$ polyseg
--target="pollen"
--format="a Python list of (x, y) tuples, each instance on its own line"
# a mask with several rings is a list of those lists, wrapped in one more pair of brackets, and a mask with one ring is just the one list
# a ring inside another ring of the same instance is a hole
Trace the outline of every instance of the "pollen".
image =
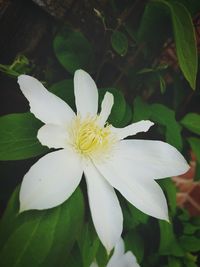
[(72, 123), (70, 130), (70, 139), (72, 140), (72, 144), (76, 151), (83, 155), (88, 156), (92, 156), (103, 153), (103, 154), (109, 151), (114, 143), (115, 143), (115, 139), (110, 129), (110, 125), (106, 123), (105, 127), (101, 127), (98, 123), (98, 116), (92, 117), (88, 117), (82, 120), (80, 116), (77, 116), (75, 120)]

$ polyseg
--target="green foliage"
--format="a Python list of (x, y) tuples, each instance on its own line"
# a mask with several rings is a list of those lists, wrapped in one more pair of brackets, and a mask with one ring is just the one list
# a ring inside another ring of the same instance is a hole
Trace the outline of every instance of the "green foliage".
[(195, 137), (191, 137), (187, 139), (192, 149), (192, 150), (195, 154), (197, 158), (197, 160), (200, 164), (200, 139)]
[(196, 79), (198, 64), (198, 59), (196, 42), (194, 26), (193, 25), (191, 16), (187, 9), (181, 4), (177, 2), (172, 1), (158, 0), (154, 0), (157, 2), (164, 5), (168, 9), (169, 9), (172, 22), (173, 26), (174, 34), (175, 41), (177, 54), (180, 67), (185, 77), (189, 83), (193, 90), (195, 89), (196, 83)]
[(72, 248), (83, 222), (84, 207), (83, 204), (83, 197), (80, 189), (77, 189), (70, 198), (70, 199), (58, 207), (45, 211), (31, 211), (18, 214), (19, 209), (18, 198), (18, 190), (15, 191), (9, 203), (6, 211), (1, 223), (0, 233), (1, 241), (0, 264), (2, 267), (23, 266), (39, 266), (43, 267), (48, 266), (63, 266), (67, 256)]
[(198, 134), (200, 134), (200, 115), (195, 113), (189, 113), (187, 114), (186, 114), (184, 118), (181, 121), (181, 123), (182, 125), (193, 133)]
[(72, 74), (78, 69), (83, 69), (87, 70), (91, 68), (90, 67), (93, 61), (93, 50), (90, 43), (89, 42), (81, 32), (75, 31), (66, 28), (57, 34), (55, 38), (53, 43), (55, 54), (58, 60), (68, 72)]
[[(198, 58), (194, 24), (198, 29), (198, 17), (200, 6), (199, 0), (116, 1), (111, 0), (106, 8), (102, 4), (100, 10), (94, 9), (80, 13), (80, 24), (73, 27), (54, 25), (51, 35), (55, 57), (52, 57), (52, 44), (50, 43), (45, 55), (41, 60), (31, 55), (30, 59), (23, 55), (17, 56), (11, 65), (0, 64), (0, 71), (7, 75), (15, 78), (22, 73), (30, 73), (50, 85), (49, 90), (69, 104), (72, 109), (76, 112), (73, 81), (74, 71), (81, 68), (89, 72), (100, 86), (99, 93), (99, 113), (104, 95), (108, 91), (114, 95), (114, 105), (107, 122), (117, 127), (124, 127), (130, 123), (142, 120), (152, 120), (155, 124), (146, 134), (140, 133), (139, 138), (163, 140), (174, 146), (187, 157), (190, 150), (196, 155), (197, 161), (196, 179), (200, 178), (200, 119), (198, 103), (200, 96), (198, 90), (191, 92), (191, 86), (194, 90), (196, 85)], [(107, 263), (113, 252), (109, 256), (101, 243), (92, 223), (88, 202), (86, 184), (81, 182), (84, 195), (78, 188), (66, 202), (55, 208), (44, 211), (29, 211), (18, 215), (19, 203), (18, 189), (11, 198), (0, 223), (0, 266), (11, 267), (35, 266), (42, 267), (50, 266), (88, 267), (95, 259), (100, 267), (106, 267)], [(122, 237), (125, 242), (126, 251), (130, 250), (135, 254), (141, 267), (198, 267), (200, 260), (199, 254), (200, 248), (200, 218), (192, 218), (187, 211), (178, 207), (176, 200), (176, 186), (171, 178), (156, 180), (161, 187), (166, 197), (169, 210), (170, 222), (161, 221), (146, 215), (129, 203), (117, 192), (124, 218)], [(34, 157), (48, 152), (47, 147), (41, 145), (37, 138), (37, 131), (43, 125), (30, 113), (5, 115), (0, 120), (0, 160), (4, 160), (2, 169), (11, 166), (10, 170), (4, 178), (5, 183), (2, 188), (7, 197), (16, 184), (20, 175), (15, 176), (11, 160), (22, 160)], [(2, 83), (2, 89), (17, 102), (18, 96), (12, 88), (12, 80), (9, 85)], [(17, 161), (18, 170), (26, 161)], [(88, 25), (88, 21), (95, 24)], [(39, 63), (35, 69), (35, 62)]]
[(0, 155), (0, 160), (16, 160), (30, 158), (44, 153), (48, 151), (47, 147), (42, 146), (37, 138), (37, 131), (42, 125), (31, 113), (27, 113), (17, 114), (12, 114), (6, 115), (0, 118), (0, 148), (1, 146)]
[(23, 55), (20, 55), (16, 57), (14, 61), (11, 65), (6, 65), (0, 64), (0, 71), (12, 77), (16, 77), (20, 75), (20, 74), (29, 73), (31, 69), (30, 64), (28, 58)]
[(167, 222), (163, 221), (159, 221), (160, 232), (160, 236), (159, 253), (162, 255), (168, 255), (179, 256), (183, 256), (184, 254), (184, 252), (178, 242), (173, 229), (173, 225)]
[(127, 55), (126, 54), (128, 50), (128, 40), (125, 34), (119, 31), (114, 31), (111, 37), (111, 43), (114, 50), (121, 56)]
[(94, 260), (98, 251), (100, 242), (93, 227), (92, 228), (91, 223), (87, 223), (82, 230), (82, 234), (80, 236), (79, 241), (79, 245), (81, 253), (83, 265), (83, 267), (91, 266), (90, 265)]
[(134, 102), (134, 108), (133, 117), (134, 121), (138, 121), (144, 119), (149, 119), (158, 124), (161, 126), (164, 126), (165, 136), (166, 141), (180, 150), (182, 149), (182, 145), (181, 128), (175, 117), (175, 112), (167, 107), (161, 104), (155, 104), (149, 105), (141, 100), (141, 98), (137, 97)]

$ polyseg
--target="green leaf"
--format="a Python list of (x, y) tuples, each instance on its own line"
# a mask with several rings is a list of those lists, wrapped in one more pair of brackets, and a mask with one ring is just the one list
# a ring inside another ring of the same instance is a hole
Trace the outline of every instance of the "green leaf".
[(162, 255), (167, 255), (178, 256), (183, 256), (184, 254), (183, 250), (182, 249), (176, 239), (173, 229), (172, 224), (171, 224), (167, 222), (159, 220), (160, 232), (160, 238), (159, 253)]
[(126, 229), (130, 229), (134, 228), (139, 225), (142, 224), (146, 224), (149, 218), (150, 217), (146, 214), (142, 212), (135, 207), (131, 204), (125, 200), (121, 203), (125, 203), (123, 205), (123, 207), (124, 223)]
[(144, 11), (141, 18), (139, 28), (138, 26), (137, 38), (139, 43), (145, 45), (144, 49), (148, 56), (151, 58), (158, 54), (162, 47), (164, 42), (166, 39), (168, 32), (169, 18), (168, 18), (166, 10), (161, 7), (153, 2), (151, 1), (150, 1), (146, 3)]
[(55, 38), (53, 43), (55, 54), (58, 60), (63, 66), (66, 70), (72, 74), (78, 69), (83, 68), (81, 69), (87, 70), (89, 69), (92, 63), (94, 55), (93, 54), (93, 50), (89, 42), (84, 36), (81, 32), (69, 30), (71, 29), (64, 29), (58, 33)]
[(178, 59), (180, 67), (185, 77), (189, 83), (193, 90), (195, 89), (196, 83), (196, 78), (198, 65), (197, 44), (196, 46), (195, 30), (193, 25), (191, 16), (185, 6), (178, 2), (161, 0), (156, 0), (156, 2), (163, 4), (170, 12), (171, 17), (173, 25), (174, 34), (177, 54)]
[(158, 181), (162, 188), (165, 192), (166, 193), (168, 202), (170, 209), (172, 215), (175, 215), (176, 211), (176, 187), (173, 181), (169, 178), (170, 179), (162, 179)]
[(74, 91), (73, 80), (69, 79), (65, 79), (67, 80), (63, 80), (52, 85), (49, 89), (49, 91), (50, 91), (62, 99), (68, 104), (70, 105), (73, 110), (75, 110), (75, 100)]
[(37, 133), (38, 129), (42, 126), (42, 123), (38, 120), (30, 113), (21, 113), (17, 114), (11, 114), (0, 117), (0, 160), (17, 160), (29, 158), (42, 154), (48, 151), (47, 147), (42, 146), (37, 138)]
[(180, 259), (173, 257), (168, 257), (168, 267), (182, 267), (182, 263)]
[(96, 258), (96, 254), (99, 247), (100, 242), (98, 237), (94, 229), (91, 225), (92, 224), (87, 223), (83, 229), (82, 228), (82, 233), (79, 239), (79, 244), (80, 250), (82, 255), (83, 267), (87, 267), (91, 265), (91, 264), (94, 260)]
[(127, 55), (126, 54), (128, 50), (128, 40), (126, 36), (126, 35), (119, 31), (114, 31), (112, 35), (111, 36), (111, 42), (112, 46), (116, 53), (117, 53), (121, 56)]
[(152, 111), (151, 119), (155, 122), (156, 122), (165, 127), (166, 127), (166, 131), (165, 135), (166, 137), (166, 141), (180, 150), (182, 149), (182, 145), (181, 128), (179, 124), (176, 120), (175, 116), (175, 112), (167, 107), (161, 104), (154, 104), (152, 105), (151, 106), (151, 113)]
[(99, 105), (100, 107), (104, 96), (107, 91), (113, 94), (114, 98), (114, 105), (113, 105), (111, 113), (108, 119), (108, 122), (112, 123), (114, 126), (119, 127), (120, 127), (123, 122), (123, 119), (125, 115), (126, 109), (126, 103), (123, 94), (118, 90), (114, 88), (103, 88), (99, 90)]
[(134, 101), (133, 119), (134, 123), (135, 122), (142, 120), (150, 119), (152, 113), (151, 111), (150, 104), (149, 106), (146, 102), (142, 101), (143, 100), (139, 97), (136, 97)]
[(149, 105), (141, 100), (141, 98), (137, 97), (134, 102), (134, 105), (133, 120), (136, 121), (147, 119), (149, 119), (158, 124), (165, 127), (165, 135), (166, 141), (180, 150), (182, 149), (182, 145), (181, 128), (175, 117), (175, 112), (167, 107), (161, 104), (155, 104)]
[(183, 226), (184, 227), (183, 230), (184, 234), (188, 235), (192, 235), (198, 230), (200, 230), (200, 226), (197, 226), (190, 223), (184, 223)]
[(185, 235), (180, 237), (179, 241), (181, 245), (185, 250), (186, 251), (194, 252), (198, 252), (200, 249), (200, 242), (199, 238), (198, 238), (194, 236)]
[[(6, 267), (28, 267), (26, 266), (34, 267), (36, 266), (40, 267), (51, 266), (49, 267), (57, 266), (61, 267), (65, 265), (65, 260), (71, 249), (82, 224), (83, 220), (83, 213), (84, 209), (83, 202), (83, 197), (81, 192), (78, 188), (68, 200), (58, 207), (44, 211), (31, 211), (18, 214), (18, 205), (19, 207), (18, 198), (19, 198), (18, 193), (15, 192), (7, 208), (5, 216), (1, 225), (1, 238), (3, 233), (4, 242), (0, 254), (0, 265)], [(6, 238), (6, 233), (7, 235), (7, 241)]]
[(197, 158), (197, 160), (200, 164), (200, 138), (192, 137), (191, 137), (187, 139), (192, 149), (192, 150), (196, 156)]
[(200, 115), (196, 113), (190, 113), (186, 114), (184, 118), (181, 120), (181, 124), (186, 128), (192, 132), (196, 134), (199, 134), (200, 136)]
[(143, 259), (144, 255), (144, 242), (142, 238), (140, 233), (139, 233), (137, 229), (135, 229), (130, 231), (125, 235), (124, 239), (126, 247), (126, 250), (129, 250), (133, 252), (137, 259), (138, 263), (141, 263)]

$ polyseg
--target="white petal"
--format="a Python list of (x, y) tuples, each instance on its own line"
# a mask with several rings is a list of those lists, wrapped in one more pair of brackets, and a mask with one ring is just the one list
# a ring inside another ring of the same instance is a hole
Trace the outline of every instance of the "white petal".
[(112, 94), (108, 92), (107, 91), (102, 102), (101, 107), (101, 111), (99, 115), (99, 119), (98, 121), (101, 126), (105, 126), (104, 125), (106, 122), (111, 112), (113, 104), (114, 104), (114, 98)]
[(114, 252), (107, 265), (107, 267), (139, 267), (139, 266), (135, 257), (132, 252), (129, 251), (124, 254), (124, 242), (122, 238), (120, 238), (120, 239), (117, 243), (115, 247)]
[(61, 99), (47, 90), (38, 80), (30, 76), (26, 75), (20, 75), (18, 78), (18, 82), (23, 93), (29, 102), (30, 104), (31, 112), (39, 119), (45, 123), (53, 124), (64, 125), (70, 122), (75, 115), (71, 108)]
[[(168, 220), (168, 210), (166, 200), (164, 194), (159, 186), (154, 180), (144, 176), (139, 173), (140, 168), (135, 170), (135, 166), (134, 161), (128, 160), (119, 154), (115, 153), (109, 160), (105, 161), (99, 161), (95, 162), (95, 164), (101, 173), (113, 187), (120, 191), (120, 192), (126, 199), (140, 210), (147, 214), (157, 218), (162, 219)], [(143, 168), (146, 168), (144, 164)]]
[(190, 167), (184, 158), (178, 150), (172, 146), (166, 143), (161, 141), (141, 140), (122, 140), (119, 145), (119, 149), (118, 153), (124, 158), (132, 162), (133, 170), (138, 177), (149, 177), (155, 179), (165, 178), (167, 177), (176, 176), (185, 173)]
[(42, 145), (47, 146), (50, 148), (65, 148), (68, 141), (67, 129), (61, 126), (50, 124), (44, 124), (38, 131), (37, 138), (38, 138)]
[(120, 257), (116, 259), (112, 259), (111, 257), (111, 259), (107, 265), (107, 267), (140, 267), (135, 257), (131, 251), (129, 251)]
[(154, 123), (148, 120), (144, 120), (134, 123), (131, 124), (123, 128), (119, 128), (111, 127), (112, 132), (117, 135), (118, 140), (119, 139), (123, 139), (129, 136), (134, 135), (135, 135), (140, 132), (145, 132), (149, 130), (149, 129)]
[(122, 231), (123, 222), (123, 218), (121, 208), (118, 200), (114, 190), (100, 174), (93, 165), (93, 164), (88, 162), (84, 167), (84, 171), (86, 179), (88, 192), (89, 203), (93, 221), (96, 231), (101, 241), (105, 247), (109, 254), (112, 249), (121, 235)]
[(113, 259), (115, 258), (119, 258), (123, 255), (125, 250), (124, 243), (123, 239), (120, 237), (120, 238), (117, 242), (114, 249), (114, 252), (111, 258)]
[(76, 188), (80, 182), (83, 170), (82, 167), (81, 162), (77, 155), (73, 151), (64, 149), (54, 152), (50, 153), (46, 155), (35, 163), (24, 177), (21, 187), (20, 192), (20, 212), (27, 210), (34, 209), (42, 210), (54, 207), (62, 203), (69, 198)]
[(76, 106), (77, 110), (77, 114), (79, 113), (82, 117), (86, 117), (88, 115), (95, 115), (97, 114), (98, 104), (98, 91), (96, 85), (94, 81), (90, 76), (89, 74), (82, 70), (78, 70), (75, 72), (74, 79), (74, 89)]

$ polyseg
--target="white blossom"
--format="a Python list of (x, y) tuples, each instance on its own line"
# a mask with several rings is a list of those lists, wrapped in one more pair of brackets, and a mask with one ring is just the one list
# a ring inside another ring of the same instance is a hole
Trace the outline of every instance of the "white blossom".
[(20, 192), (20, 211), (35, 209), (41, 210), (54, 207), (62, 203), (69, 198), (79, 184), (84, 172), (87, 185), (89, 203), (94, 226), (101, 241), (108, 251), (112, 250), (122, 233), (123, 219), (121, 208), (114, 189), (118, 190), (129, 202), (145, 213), (160, 219), (168, 220), (168, 210), (165, 197), (161, 189), (155, 180), (156, 179), (179, 175), (188, 170), (188, 164), (179, 152), (173, 147), (165, 142), (146, 140), (122, 140), (128, 136), (147, 131), (154, 124), (148, 120), (135, 123), (123, 128), (116, 128), (106, 122), (110, 114), (113, 104), (113, 95), (108, 92), (105, 95), (101, 105), (101, 110), (98, 115), (98, 91), (94, 81), (84, 70), (76, 70), (74, 77), (74, 88), (76, 108), (76, 114), (67, 103), (47, 90), (37, 79), (26, 75), (20, 75), (18, 80), (21, 90), (30, 103), (30, 111), (45, 124), (39, 130), (37, 136), (41, 144), (50, 148), (59, 149), (46, 155), (40, 159), (32, 166), (23, 179)]

